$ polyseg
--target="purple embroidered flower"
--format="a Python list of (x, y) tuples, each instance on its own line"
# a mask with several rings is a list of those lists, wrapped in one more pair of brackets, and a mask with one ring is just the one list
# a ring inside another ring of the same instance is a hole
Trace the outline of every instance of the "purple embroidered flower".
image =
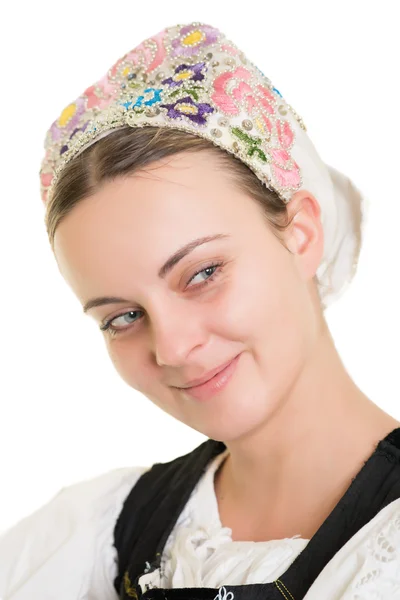
[(183, 64), (177, 67), (173, 76), (166, 79), (161, 82), (164, 84), (169, 84), (170, 88), (180, 86), (186, 81), (200, 81), (204, 79), (204, 75), (202, 72), (205, 66), (205, 62), (201, 62), (194, 65), (189, 65)]
[(214, 43), (218, 40), (220, 33), (218, 30), (208, 25), (200, 25), (196, 27), (192, 25), (188, 25), (181, 29), (179, 38), (172, 40), (172, 47), (171, 56), (175, 57), (180, 56), (190, 57), (197, 53), (200, 48), (206, 47)]
[[(83, 132), (84, 132), (88, 126), (90, 120), (88, 120), (80, 127), (76, 127), (72, 132), (69, 137), (69, 139), (72, 139), (75, 134), (80, 131)], [(69, 149), (69, 145), (65, 144), (61, 147), (60, 151), (60, 155), (61, 155)]]
[(90, 119), (83, 124), (83, 126), (75, 128), (69, 137), (69, 139), (73, 139), (72, 138), (78, 131), (80, 131), (84, 132), (86, 129), (90, 121)]
[(196, 103), (189, 95), (171, 104), (162, 104), (161, 106), (168, 109), (167, 116), (171, 118), (181, 118), (184, 116), (188, 118), (192, 121), (200, 125), (206, 124), (206, 119), (205, 114), (214, 112), (215, 109), (206, 103)]
[(70, 133), (78, 126), (81, 115), (85, 112), (86, 108), (85, 99), (81, 97), (73, 103), (67, 106), (62, 112), (60, 116), (52, 125), (50, 129), (53, 141), (59, 141), (65, 133)]

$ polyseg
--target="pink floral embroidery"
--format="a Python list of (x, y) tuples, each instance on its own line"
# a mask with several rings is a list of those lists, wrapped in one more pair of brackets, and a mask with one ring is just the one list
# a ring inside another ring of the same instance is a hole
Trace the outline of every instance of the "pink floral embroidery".
[[(216, 105), (224, 112), (231, 116), (239, 115), (242, 105), (251, 117), (259, 106), (271, 115), (275, 115), (275, 110), (274, 106), (276, 102), (275, 98), (268, 88), (262, 85), (258, 85), (253, 89), (249, 82), (252, 76), (250, 72), (244, 67), (239, 67), (233, 71), (222, 74), (214, 80), (214, 91), (211, 96)], [(263, 112), (262, 119), (270, 134), (272, 130), (272, 124), (269, 118)], [(235, 85), (235, 80), (239, 80)]]
[(132, 50), (127, 53), (114, 64), (109, 71), (112, 78), (116, 76), (121, 65), (124, 61), (132, 63), (134, 67), (142, 67), (145, 73), (149, 73), (156, 69), (164, 61), (166, 54), (166, 49), (164, 43), (164, 39), (167, 31), (163, 30), (156, 35), (144, 41)]
[(142, 67), (147, 74), (157, 68), (164, 60), (166, 53), (163, 41), (166, 33), (163, 31), (155, 36), (144, 41), (133, 50), (127, 53), (114, 64), (106, 75), (101, 78), (98, 82), (85, 90), (84, 95), (87, 99), (87, 108), (90, 109), (95, 107), (102, 109), (110, 105), (118, 95), (120, 91), (119, 87), (114, 83), (113, 79), (117, 74), (119, 69), (124, 61), (129, 62), (135, 67)]
[(51, 184), (53, 178), (53, 174), (51, 173), (42, 173), (40, 176), (41, 182), (44, 187), (49, 187)]
[(280, 166), (285, 167), (287, 164), (291, 159), (290, 155), (289, 154), (286, 150), (277, 148), (272, 148), (270, 151), (270, 155), (272, 156), (274, 164)]
[(277, 129), (277, 133), (280, 144), (283, 148), (290, 148), (294, 140), (294, 134), (288, 121), (284, 121), (283, 127), (281, 121), (277, 121), (276, 125)]
[(110, 77), (114, 78), (117, 74), (120, 66), (126, 59), (128, 55), (128, 53), (124, 55), (124, 56), (117, 60), (117, 61), (109, 70)]
[(225, 52), (227, 52), (232, 55), (234, 56), (238, 54), (239, 52), (239, 50), (230, 45), (226, 44), (222, 44), (224, 45), (221, 45), (221, 49)]
[(275, 106), (276, 100), (271, 91), (266, 87), (262, 85), (257, 85), (257, 89), (259, 93), (258, 96), (261, 104), (264, 109), (272, 115), (276, 112), (274, 106)]
[[(299, 165), (291, 158), (289, 151), (294, 141), (294, 133), (289, 122), (277, 120), (275, 111), (276, 99), (270, 89), (260, 84), (252, 87), (250, 82), (252, 75), (245, 67), (238, 67), (234, 71), (223, 73), (214, 80), (214, 91), (211, 96), (213, 101), (221, 111), (230, 116), (237, 116), (243, 108), (248, 114), (256, 120), (261, 116), (262, 121), (271, 136), (275, 124), (279, 146), (268, 149), (271, 160), (271, 171), (277, 183), (283, 188), (297, 187), (301, 182)], [(260, 114), (259, 108), (263, 109)]]
[[(162, 31), (155, 36), (150, 38), (143, 42), (127, 55), (127, 60), (133, 62), (134, 65), (143, 65), (145, 72), (149, 73), (156, 69), (163, 61), (166, 55), (166, 50), (164, 44), (164, 39), (167, 32)], [(152, 57), (154, 52), (154, 58)]]
[[(246, 90), (250, 95), (251, 91), (251, 87), (244, 82), (251, 79), (251, 73), (246, 69), (242, 67), (238, 67), (235, 71), (223, 73), (214, 80), (214, 91), (211, 96), (212, 99), (215, 103), (222, 111), (231, 116), (239, 114), (240, 110), (239, 101), (244, 97)], [(237, 84), (235, 88), (231, 89), (231, 94), (237, 101), (236, 103), (228, 93), (227, 88), (233, 79), (240, 79), (241, 81)]]
[(40, 173), (40, 179), (42, 187), (42, 191), (41, 198), (42, 196), (42, 200), (46, 205), (48, 195), (48, 191), (53, 179), (53, 173)]
[(271, 170), (280, 187), (285, 188), (297, 187), (301, 184), (300, 170), (299, 166), (291, 157), (288, 151), (292, 146), (294, 139), (294, 134), (289, 122), (285, 121), (283, 125), (279, 119), (276, 123), (277, 135), (281, 148), (274, 148), (270, 149), (270, 154), (272, 158)]
[(97, 107), (101, 109), (109, 105), (117, 95), (119, 91), (114, 83), (110, 81), (108, 75), (104, 75), (96, 84), (91, 86), (85, 90), (84, 95), (87, 99), (87, 108), (90, 109), (94, 107)]

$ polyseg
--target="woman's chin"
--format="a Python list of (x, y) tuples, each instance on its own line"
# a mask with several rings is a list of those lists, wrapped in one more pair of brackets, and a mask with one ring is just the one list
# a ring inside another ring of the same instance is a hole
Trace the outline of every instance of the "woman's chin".
[(186, 424), (211, 439), (228, 443), (236, 441), (252, 435), (268, 420), (268, 408), (260, 405), (256, 411), (254, 404), (251, 411), (240, 406), (230, 408), (229, 410), (216, 412), (207, 418), (189, 420)]

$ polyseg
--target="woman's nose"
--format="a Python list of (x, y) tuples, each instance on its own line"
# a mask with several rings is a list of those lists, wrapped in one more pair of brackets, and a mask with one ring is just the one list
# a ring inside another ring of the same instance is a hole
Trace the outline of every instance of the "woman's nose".
[(172, 306), (162, 308), (157, 310), (157, 314), (153, 314), (151, 323), (152, 341), (157, 364), (160, 366), (181, 366), (187, 363), (187, 358), (193, 349), (206, 343), (207, 334), (202, 323), (199, 307), (190, 307), (186, 304), (180, 303)]

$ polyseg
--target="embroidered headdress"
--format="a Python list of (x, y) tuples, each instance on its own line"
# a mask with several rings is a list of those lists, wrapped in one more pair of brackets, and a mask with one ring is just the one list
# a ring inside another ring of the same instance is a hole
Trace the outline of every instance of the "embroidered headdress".
[(305, 188), (315, 195), (321, 207), (321, 218), (324, 229), (324, 256), (317, 272), (320, 296), (326, 306), (341, 294), (350, 282), (355, 272), (361, 243), (361, 229), (365, 204), (361, 195), (349, 179), (322, 161), (308, 135), (303, 121), (268, 78), (246, 56), (242, 51), (219, 30), (209, 25), (199, 22), (169, 27), (144, 41), (117, 61), (99, 81), (87, 88), (79, 98), (67, 106), (48, 130), (45, 141), (45, 153), (40, 172), (42, 201), (49, 204), (58, 177), (65, 165), (87, 147), (117, 128), (152, 126), (177, 128), (205, 138), (242, 160), (268, 188), (275, 190), (284, 202), (289, 202), (295, 191)]

